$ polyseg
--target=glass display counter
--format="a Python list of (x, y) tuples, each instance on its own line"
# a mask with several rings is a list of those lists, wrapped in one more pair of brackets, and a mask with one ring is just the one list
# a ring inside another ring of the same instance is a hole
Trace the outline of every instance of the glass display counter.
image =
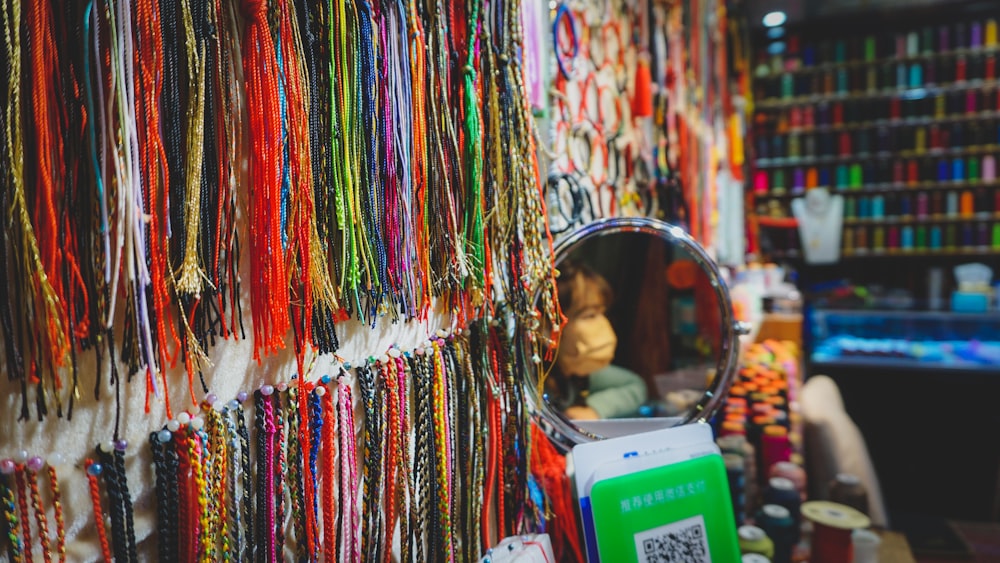
[(940, 311), (886, 311), (818, 309), (811, 311), (809, 321), (810, 363), (814, 368), (833, 367), (879, 367), (912, 370), (943, 370), (982, 371), (1000, 373), (1000, 313), (975, 314)]

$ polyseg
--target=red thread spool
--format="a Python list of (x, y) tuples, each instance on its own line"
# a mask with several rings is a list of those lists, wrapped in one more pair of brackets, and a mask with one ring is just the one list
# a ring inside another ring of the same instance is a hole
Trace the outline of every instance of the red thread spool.
[(769, 180), (766, 171), (760, 170), (755, 172), (754, 179), (754, 189), (755, 193), (766, 194), (769, 190)]
[(782, 461), (789, 461), (791, 456), (792, 451), (787, 428), (777, 425), (770, 425), (765, 427), (761, 438), (762, 448), (763, 466), (769, 468), (775, 464)]
[(634, 117), (650, 117), (653, 113), (652, 88), (652, 76), (648, 61), (643, 58), (639, 58), (636, 68), (634, 94), (632, 108)]
[(867, 528), (870, 524), (869, 518), (863, 514), (849, 507), (835, 503), (824, 501), (806, 502), (802, 507), (802, 515), (813, 522), (814, 526), (811, 544), (812, 550), (810, 563), (846, 563), (851, 561), (853, 556), (851, 534), (854, 529)]

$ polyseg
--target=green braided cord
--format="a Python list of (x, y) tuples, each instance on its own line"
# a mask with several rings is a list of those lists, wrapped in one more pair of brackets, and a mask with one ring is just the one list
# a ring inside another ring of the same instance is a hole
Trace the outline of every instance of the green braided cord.
[(464, 71), (464, 76), (466, 116), (465, 123), (467, 134), (466, 143), (469, 166), (469, 175), (466, 193), (466, 210), (467, 216), (465, 225), (466, 255), (470, 262), (472, 280), (477, 288), (483, 288), (485, 284), (485, 265), (484, 234), (482, 200), (482, 152), (479, 108), (477, 102), (475, 79), (475, 46), (478, 38), (479, 0), (472, 0), (469, 21), (468, 57)]

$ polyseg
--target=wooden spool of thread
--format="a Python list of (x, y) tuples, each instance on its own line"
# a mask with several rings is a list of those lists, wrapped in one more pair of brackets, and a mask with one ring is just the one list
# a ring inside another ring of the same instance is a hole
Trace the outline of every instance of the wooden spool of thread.
[(830, 501), (848, 506), (864, 514), (868, 513), (868, 503), (867, 492), (865, 487), (857, 476), (849, 473), (838, 473), (830, 486)]
[(810, 559), (810, 563), (843, 563), (852, 561), (852, 530), (866, 528), (871, 524), (869, 518), (860, 512), (848, 506), (826, 501), (813, 501), (805, 503), (802, 507), (802, 516), (813, 522), (812, 551)]
[(741, 554), (755, 554), (763, 556), (769, 559), (773, 557), (775, 548), (773, 541), (767, 535), (764, 530), (755, 526), (741, 526), (738, 530), (738, 541)]

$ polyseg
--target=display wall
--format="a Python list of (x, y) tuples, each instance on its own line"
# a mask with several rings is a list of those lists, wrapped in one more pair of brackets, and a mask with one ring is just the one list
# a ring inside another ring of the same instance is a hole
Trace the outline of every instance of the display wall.
[[(724, 5), (640, 3), (570, 15), (539, 2), (352, 2), (146, 0), (38, 3), (2, 1), (4, 27), (0, 201), (10, 212), (0, 247), (6, 298), (1, 306), (0, 458), (3, 546), (11, 560), (183, 560), (229, 558), (353, 560), (397, 554), (404, 560), (472, 560), (505, 535), (545, 529), (553, 500), (528, 472), (532, 435), (519, 374), (551, 356), (555, 343), (536, 329), (562, 324), (551, 261), (557, 190), (546, 174), (566, 158), (558, 144), (559, 119), (540, 111), (572, 96), (546, 98), (549, 81), (531, 71), (568, 62), (559, 38), (596, 43), (612, 28), (620, 45), (616, 92), (597, 93), (597, 106), (617, 108), (620, 172), (591, 151), (586, 178), (605, 178), (575, 194), (602, 212), (574, 218), (577, 227), (604, 215), (649, 214), (677, 220), (711, 248), (725, 242), (730, 256), (741, 256), (742, 233), (718, 234), (717, 202), (721, 199), (715, 173), (733, 174), (742, 164), (708, 149), (739, 131), (742, 113), (723, 103), (729, 95), (709, 87), (707, 101), (684, 93), (710, 81), (705, 73), (687, 77), (687, 65), (729, 57), (725, 34), (699, 39), (711, 57), (685, 58), (684, 16), (727, 29)], [(585, 76), (567, 75), (554, 83), (584, 91)]]

